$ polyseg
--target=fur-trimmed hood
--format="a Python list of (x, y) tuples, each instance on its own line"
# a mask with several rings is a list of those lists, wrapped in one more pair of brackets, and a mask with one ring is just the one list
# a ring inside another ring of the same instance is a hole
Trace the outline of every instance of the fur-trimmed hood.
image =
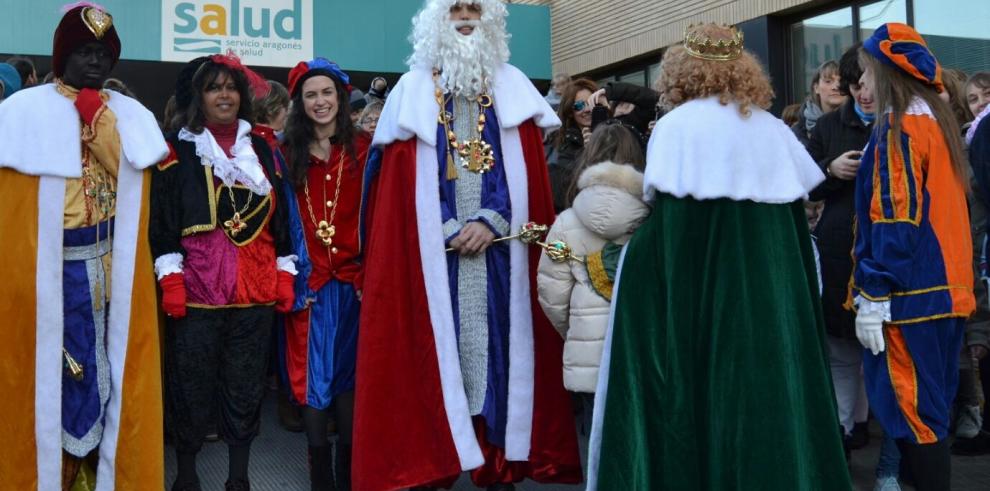
[(573, 202), (572, 209), (578, 219), (588, 230), (608, 240), (613, 240), (628, 234), (645, 219), (649, 212), (649, 206), (642, 201), (644, 175), (632, 166), (606, 161), (588, 167), (578, 178), (578, 193)]
[(582, 190), (591, 186), (602, 185), (622, 189), (637, 197), (642, 196), (644, 175), (631, 165), (619, 164), (609, 161), (606, 161), (589, 166), (581, 175), (578, 181), (578, 189)]

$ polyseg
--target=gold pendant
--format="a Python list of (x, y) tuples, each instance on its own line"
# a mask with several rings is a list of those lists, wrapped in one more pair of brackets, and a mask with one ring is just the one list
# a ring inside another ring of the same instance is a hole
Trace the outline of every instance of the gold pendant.
[(241, 218), (239, 212), (235, 212), (231, 219), (224, 222), (224, 226), (233, 238), (248, 226)]
[(317, 229), (315, 232), (316, 236), (322, 241), (324, 245), (328, 247), (332, 245), (335, 234), (335, 226), (331, 225), (325, 220), (321, 220), (317, 225)]
[(70, 377), (77, 382), (83, 380), (84, 376), (84, 369), (81, 364), (78, 363), (64, 347), (63, 352), (64, 366), (69, 372)]
[(462, 142), (457, 151), (461, 157), (461, 166), (471, 172), (482, 174), (492, 169), (495, 160), (491, 145), (478, 138), (476, 138)]

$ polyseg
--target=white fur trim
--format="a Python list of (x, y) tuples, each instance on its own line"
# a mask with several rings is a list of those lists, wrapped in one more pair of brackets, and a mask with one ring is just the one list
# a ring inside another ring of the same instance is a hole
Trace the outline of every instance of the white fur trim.
[[(0, 167), (9, 167), (27, 175), (46, 175), (78, 179), (82, 174), (79, 114), (71, 100), (58, 93), (55, 84), (45, 84), (16, 92), (0, 106)], [(121, 139), (122, 153), (127, 156), (131, 166), (141, 169), (146, 168), (160, 161), (167, 153), (167, 147), (153, 114), (138, 102), (119, 93), (109, 91), (110, 95), (107, 105), (117, 119), (116, 127)]]
[[(107, 352), (110, 364), (111, 392), (106, 411), (104, 434), (100, 447), (100, 461), (97, 471), (97, 491), (112, 491), (115, 485), (116, 473), (116, 454), (120, 429), (124, 372), (128, 347), (137, 246), (138, 230), (142, 208), (144, 173), (135, 169), (122, 150), (121, 164), (118, 174), (117, 203), (113, 244), (113, 266), (111, 274), (111, 292), (107, 333)], [(147, 326), (136, 326), (136, 328), (147, 328)]]
[(517, 127), (531, 119), (540, 127), (549, 130), (560, 127), (561, 123), (556, 113), (525, 75), (516, 67), (506, 63), (501, 66), (494, 77), (492, 90), (495, 103), (494, 108), (502, 129)]
[(687, 102), (676, 108), (658, 121), (649, 142), (644, 180), (644, 201), (651, 202), (656, 192), (668, 193), (679, 198), (690, 196), (699, 200), (726, 198), (767, 203), (788, 203), (802, 198), (824, 180), (824, 175), (790, 129), (774, 116), (756, 107), (751, 107), (751, 116), (743, 118), (736, 103), (721, 105), (716, 96)]
[[(373, 146), (383, 146), (393, 142), (416, 138), (432, 147), (436, 146), (436, 138), (439, 110), (434, 93), (435, 86), (432, 79), (432, 74), (429, 70), (418, 69), (405, 73), (390, 93), (381, 112), (373, 139)], [(436, 160), (435, 155), (432, 160)]]
[(295, 262), (298, 261), (298, 256), (294, 255), (287, 256), (277, 257), (277, 269), (280, 271), (284, 271), (296, 276), (298, 272), (295, 266)]
[(154, 267), (157, 279), (159, 281), (167, 275), (177, 273), (182, 273), (184, 269), (182, 253), (169, 253), (158, 257), (154, 262)]
[(601, 452), (602, 430), (605, 414), (610, 370), (611, 352), (616, 302), (619, 290), (622, 270), (627, 247), (624, 246), (621, 252), (616, 272), (611, 303), (611, 308), (601, 361), (598, 381), (595, 393), (593, 407), (592, 427), (589, 439), (587, 476), (587, 484), (586, 491), (596, 491)]
[(127, 160), (134, 169), (144, 169), (156, 164), (166, 157), (168, 153), (168, 148), (154, 115), (138, 101), (112, 90), (108, 90), (109, 98), (107, 105), (114, 114), (117, 120), (116, 128), (120, 136), (123, 155), (121, 161)]
[(228, 157), (209, 130), (204, 128), (199, 134), (194, 133), (183, 127), (177, 136), (181, 140), (195, 143), (196, 154), (200, 157), (203, 166), (212, 166), (214, 175), (229, 187), (236, 183), (240, 183), (259, 196), (267, 196), (271, 191), (271, 185), (266, 176), (253, 146), (250, 134), (251, 130), (251, 125), (245, 121), (239, 119), (236, 140), (230, 151), (233, 157)]
[[(534, 349), (529, 268), (528, 246), (521, 241), (515, 240), (510, 242), (510, 301), (508, 402), (505, 441), (506, 459), (510, 461), (528, 461), (531, 446), (534, 396)], [(527, 167), (523, 152), (519, 132), (516, 126), (501, 130), (501, 147), (511, 206), (511, 230), (518, 230), (529, 220), (528, 187)]]
[(24, 174), (79, 178), (82, 174), (80, 130), (80, 119), (72, 101), (57, 92), (55, 84), (46, 84), (19, 91), (0, 104), (0, 167), (10, 167)]
[(416, 170), (416, 201), (417, 227), (420, 243), (421, 261), (439, 369), (439, 376), (449, 427), (462, 470), (472, 470), (484, 464), (484, 457), (479, 446), (469, 410), (461, 372), (447, 272), (447, 262), (438, 193), (439, 179), (437, 168), (436, 148), (420, 139), (417, 143)]
[[(404, 74), (390, 94), (382, 111), (373, 141), (374, 146), (383, 146), (396, 141), (403, 141), (415, 137), (431, 146), (436, 146), (437, 121), (440, 112), (434, 96), (435, 86), (430, 69), (416, 68)], [(517, 127), (532, 118), (540, 128), (551, 129), (560, 126), (559, 118), (543, 97), (521, 71), (509, 64), (503, 64), (495, 75), (492, 88), (495, 111), (502, 129)]]
[(622, 189), (639, 198), (642, 194), (644, 175), (631, 165), (619, 164), (610, 161), (606, 161), (590, 166), (582, 172), (578, 180), (577, 186), (579, 190), (596, 185), (602, 185)]
[[(62, 430), (61, 417), (62, 397), (62, 358), (64, 320), (63, 311), (63, 264), (62, 257), (65, 180), (59, 177), (42, 176), (39, 183), (36, 292), (35, 410), (34, 416), (37, 458), (38, 491), (61, 491)], [(77, 134), (74, 141), (80, 141)]]

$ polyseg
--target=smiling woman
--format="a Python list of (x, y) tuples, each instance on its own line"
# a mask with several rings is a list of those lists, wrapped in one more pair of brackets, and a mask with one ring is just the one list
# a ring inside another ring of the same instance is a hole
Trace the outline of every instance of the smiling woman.
[(186, 126), (194, 132), (201, 131), (205, 124), (233, 124), (239, 119), (252, 123), (251, 95), (247, 78), (243, 73), (220, 63), (204, 63), (195, 72), (192, 78), (192, 98), (187, 115)]
[[(287, 230), (284, 200), (272, 150), (262, 136), (251, 135), (251, 97), (248, 80), (257, 78), (234, 57), (217, 55), (195, 59), (185, 68), (176, 85), (177, 107), (186, 113), (184, 128), (168, 136), (170, 155), (158, 165), (152, 177), (151, 214), (149, 236), (167, 320), (165, 356), (166, 399), (177, 453), (178, 475), (172, 490), (199, 490), (195, 459), (207, 430), (219, 419), (221, 435), (229, 447), (230, 464), (226, 490), (250, 489), (247, 469), (251, 441), (256, 436), (273, 313), (288, 311), (294, 298), (292, 286), (296, 272)], [(219, 407), (220, 418), (201, 408)], [(237, 370), (221, 370), (221, 366), (234, 366)]]
[[(293, 173), (293, 187), (287, 192), (293, 247), (300, 260), (300, 295), (286, 319), (286, 364), (293, 398), (301, 404), (309, 448), (312, 490), (349, 490), (358, 325), (360, 304), (359, 281), (363, 271), (359, 261), (358, 227), (365, 163), (371, 138), (351, 124), (349, 102), (349, 77), (334, 63), (321, 57), (307, 62), (300, 62), (289, 74), (289, 91), (293, 102), (286, 126), (284, 150)], [(327, 430), (328, 415), (332, 409), (337, 425), (336, 462), (331, 466)]]

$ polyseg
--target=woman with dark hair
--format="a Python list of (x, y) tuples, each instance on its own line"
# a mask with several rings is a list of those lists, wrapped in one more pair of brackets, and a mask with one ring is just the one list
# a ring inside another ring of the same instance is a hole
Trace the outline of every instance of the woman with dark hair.
[[(229, 452), (228, 490), (248, 490), (249, 447), (258, 430), (270, 331), (275, 310), (287, 311), (292, 305), (295, 268), (286, 223), (286, 210), (271, 150), (263, 138), (251, 134), (251, 87), (263, 88), (264, 80), (244, 67), (235, 56), (216, 55), (193, 60), (176, 82), (176, 105), (183, 110), (184, 127), (167, 137), (171, 152), (153, 174), (149, 234), (155, 269), (162, 291), (162, 307), (168, 317), (165, 333), (165, 369), (166, 403), (177, 454), (178, 472), (172, 490), (200, 490), (195, 458), (209, 429), (216, 420)], [(212, 414), (219, 407), (220, 418)]]
[[(350, 123), (348, 76), (334, 63), (322, 58), (297, 64), (289, 74), (289, 91), (292, 101), (283, 147), (291, 172), (295, 195), (289, 197), (291, 232), (295, 252), (299, 259), (299, 275), (296, 282), (297, 298), (286, 323), (287, 348), (286, 359), (292, 395), (303, 407), (303, 420), (309, 446), (311, 485), (312, 490), (349, 490), (354, 401), (355, 367), (359, 312), (360, 247), (358, 229), (364, 168), (370, 137)], [(332, 407), (339, 436), (332, 466), (327, 433), (327, 420)]]
[(849, 307), (856, 307), (855, 329), (858, 339), (868, 350), (864, 355), (864, 374), (871, 408), (887, 435), (895, 439), (907, 464), (912, 468), (918, 491), (950, 489), (950, 452), (948, 441), (951, 409), (959, 379), (959, 361), (966, 318), (974, 311), (972, 245), (966, 198), (967, 178), (966, 159), (956, 117), (939, 95), (943, 90), (942, 69), (922, 37), (910, 26), (890, 22), (879, 27), (864, 43), (859, 58), (864, 70), (862, 81), (876, 96), (879, 117), (865, 149), (855, 182), (856, 224), (853, 277)]
[(558, 214), (568, 206), (565, 198), (567, 190), (573, 178), (574, 166), (584, 146), (585, 141), (591, 132), (593, 106), (588, 101), (591, 95), (598, 90), (597, 84), (589, 79), (582, 78), (573, 81), (567, 86), (558, 109), (558, 115), (562, 123), (561, 128), (547, 136), (547, 160), (555, 210)]

